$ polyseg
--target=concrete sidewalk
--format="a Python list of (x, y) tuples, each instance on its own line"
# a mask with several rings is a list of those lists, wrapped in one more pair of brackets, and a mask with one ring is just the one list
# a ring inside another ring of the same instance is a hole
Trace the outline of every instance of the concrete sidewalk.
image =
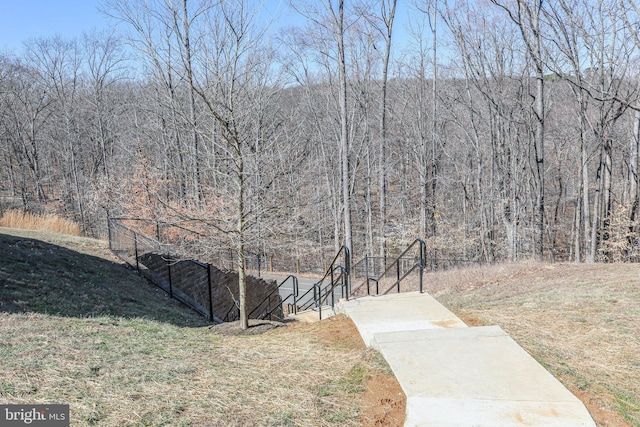
[(355, 299), (340, 302), (338, 309), (353, 320), (367, 345), (378, 349), (390, 365), (407, 397), (406, 426), (595, 426), (594, 422), (583, 404), (539, 364), (498, 326), (468, 327), (458, 318), (429, 295), (413, 292)]

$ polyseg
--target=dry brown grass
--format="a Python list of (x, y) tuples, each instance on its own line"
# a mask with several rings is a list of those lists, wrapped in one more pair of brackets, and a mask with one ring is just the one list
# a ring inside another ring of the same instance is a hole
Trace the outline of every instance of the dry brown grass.
[(0, 403), (28, 404), (57, 402), (71, 404), (72, 425), (131, 426), (147, 425), (198, 426), (361, 426), (360, 394), (364, 393), (367, 380), (383, 368), (375, 352), (320, 340), (319, 325), (294, 325), (255, 336), (223, 336), (210, 332), (206, 328), (185, 328), (139, 319), (106, 318), (76, 319), (34, 314), (21, 315), (0, 313), (0, 329), (3, 337), (0, 347), (4, 361), (0, 368)]
[[(354, 339), (355, 326), (345, 337), (348, 319), (332, 318), (316, 324), (290, 324), (260, 335), (238, 336), (223, 335), (202, 324), (202, 318), (168, 298), (131, 271), (113, 262), (104, 243), (90, 239), (21, 230), (0, 229), (0, 285), (0, 404), (70, 404), (72, 426), (357, 426), (402, 425), (403, 422), (378, 424), (379, 415), (370, 415), (362, 394), (369, 390), (368, 381), (389, 373), (380, 355)], [(404, 414), (400, 396), (393, 403)]]
[(574, 264), (570, 263), (550, 264), (529, 262), (518, 264), (507, 264), (448, 271), (426, 275), (425, 282), (430, 293), (469, 324), (496, 324), (500, 326), (579, 397), (583, 400), (600, 426), (640, 425), (640, 290), (640, 266), (636, 264)]
[(15, 210), (11, 210), (4, 213), (0, 218), (0, 227), (15, 228), (19, 229), (47, 231), (55, 233), (77, 236), (81, 236), (81, 231), (79, 225), (66, 219), (53, 215), (37, 215), (32, 213)]

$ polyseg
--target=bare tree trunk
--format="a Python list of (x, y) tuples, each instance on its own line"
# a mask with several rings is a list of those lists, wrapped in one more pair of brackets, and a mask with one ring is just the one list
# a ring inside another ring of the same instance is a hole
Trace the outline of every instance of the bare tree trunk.
[(532, 95), (534, 99), (532, 110), (535, 121), (535, 125), (533, 142), (534, 146), (535, 178), (536, 191), (535, 198), (535, 214), (534, 219), (536, 232), (534, 239), (534, 254), (537, 259), (542, 260), (544, 255), (545, 193), (544, 161), (545, 157), (544, 147), (545, 137), (545, 85), (544, 76), (545, 64), (543, 60), (543, 54), (542, 37), (540, 21), (543, 7), (543, 0), (516, 0), (512, 10), (510, 3), (491, 0), (492, 3), (503, 9), (518, 28), (526, 47), (528, 55), (534, 64), (535, 84), (535, 91)]
[[(248, 329), (248, 315), (246, 301), (246, 266), (245, 237), (246, 227), (245, 218), (244, 195), (245, 188), (244, 177), (244, 161), (240, 155), (236, 161), (237, 167), (237, 180), (238, 178), (236, 193), (237, 237), (237, 251), (238, 273), (238, 280), (240, 308), (240, 327), (245, 330)], [(240, 146), (237, 151), (240, 152)]]
[[(434, 0), (432, 11), (433, 15), (431, 19), (432, 37), (432, 59), (433, 75), (431, 91), (431, 120), (431, 174), (430, 178), (431, 196), (430, 216), (431, 222), (430, 236), (435, 237), (437, 234), (436, 219), (438, 215), (436, 198), (438, 166), (437, 153), (438, 149), (437, 138), (437, 127), (438, 123), (437, 114), (437, 83), (438, 75), (437, 52), (437, 23), (438, 1)], [(434, 252), (434, 258), (438, 256)]]
[[(581, 171), (582, 204), (584, 239), (585, 262), (590, 263), (595, 262), (595, 252), (596, 240), (592, 239), (591, 230), (591, 223), (592, 219), (590, 213), (589, 186), (588, 153), (587, 145), (585, 140), (586, 124), (586, 106), (584, 102), (582, 91), (581, 92), (579, 102), (581, 111), (580, 116), (580, 143), (581, 149), (580, 153)], [(578, 254), (578, 260), (581, 256)]]
[[(537, 187), (536, 210), (537, 210), (536, 221), (537, 234), (536, 235), (535, 254), (537, 259), (542, 260), (544, 256), (544, 238), (545, 206), (545, 194), (544, 145), (545, 120), (544, 91), (544, 77), (542, 65), (536, 66), (536, 84), (535, 107), (536, 124), (535, 135), (535, 152)], [(540, 52), (540, 40), (537, 40), (538, 46), (538, 55)]]
[(633, 224), (638, 218), (638, 213), (640, 201), (640, 178), (638, 175), (640, 138), (640, 110), (635, 110), (633, 120), (633, 135), (630, 146), (629, 170), (630, 174), (630, 197), (632, 200), (632, 207), (630, 213), (630, 220)]
[(598, 233), (602, 219), (602, 194), (604, 190), (603, 179), (603, 169), (604, 161), (603, 146), (600, 147), (599, 165), (596, 176), (596, 185), (594, 198), (592, 220), (590, 233), (591, 231), (591, 243), (588, 262), (595, 262), (598, 246)]
[(574, 213), (572, 223), (572, 233), (571, 233), (573, 245), (572, 248), (573, 255), (573, 259), (576, 263), (580, 263), (581, 259), (581, 240), (580, 236), (581, 232), (581, 222), (582, 214), (581, 203), (582, 191), (580, 188), (578, 199), (574, 206)]
[(367, 143), (366, 152), (366, 177), (365, 200), (366, 230), (365, 254), (373, 254), (373, 228), (372, 187), (372, 178), (373, 170), (371, 158), (371, 152), (370, 145)]
[[(202, 196), (201, 185), (200, 159), (199, 161), (200, 153), (199, 140), (197, 128), (197, 117), (195, 99), (194, 83), (192, 65), (192, 58), (190, 36), (190, 18), (188, 14), (187, 0), (183, 0), (183, 13), (182, 20), (183, 32), (177, 32), (181, 36), (184, 50), (184, 57), (183, 59), (189, 85), (188, 96), (189, 94), (189, 115), (190, 125), (192, 129), (191, 135), (193, 144), (192, 149), (194, 173), (192, 178), (194, 195), (197, 200), (201, 200)], [(174, 16), (174, 24), (178, 26), (178, 18), (177, 13)]]
[(338, 15), (336, 16), (337, 32), (338, 63), (340, 87), (339, 94), (340, 120), (341, 127), (340, 132), (341, 165), (342, 175), (342, 191), (344, 223), (344, 237), (345, 245), (353, 252), (351, 214), (350, 172), (349, 155), (348, 113), (347, 104), (347, 79), (344, 35), (345, 37), (344, 20), (344, 0), (340, 0), (338, 7)]
[(386, 31), (385, 36), (385, 50), (382, 69), (382, 79), (380, 115), (379, 182), (379, 201), (380, 205), (379, 238), (379, 256), (385, 258), (387, 250), (386, 238), (387, 210), (387, 143), (387, 88), (393, 26), (395, 15), (397, 0), (391, 0), (389, 4), (383, 2), (383, 19)]

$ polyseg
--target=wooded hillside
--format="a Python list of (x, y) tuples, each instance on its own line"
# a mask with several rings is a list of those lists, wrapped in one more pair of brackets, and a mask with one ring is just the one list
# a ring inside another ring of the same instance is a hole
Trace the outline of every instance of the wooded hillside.
[(639, 206), (638, 149), (640, 142), (640, 9), (634, 0), (562, 0), (416, 1), (411, 28), (404, 28), (401, 46), (394, 26), (395, 0), (360, 0), (291, 1), (289, 7), (300, 15), (302, 24), (277, 31), (264, 24), (257, 1), (115, 0), (104, 2), (104, 9), (119, 25), (110, 33), (88, 33), (78, 40), (31, 39), (19, 55), (0, 54), (0, 208), (55, 212), (76, 220), (88, 235), (104, 235), (107, 216), (145, 219), (148, 231), (200, 255), (232, 247), (241, 263), (247, 252), (318, 261), (330, 259), (336, 248), (347, 243), (355, 257), (395, 253), (416, 237), (424, 237), (431, 255), (482, 260), (517, 259), (639, 261)]

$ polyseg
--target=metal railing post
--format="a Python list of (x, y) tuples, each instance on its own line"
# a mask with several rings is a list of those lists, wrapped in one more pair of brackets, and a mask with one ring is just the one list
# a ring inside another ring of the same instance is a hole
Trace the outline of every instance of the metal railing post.
[[(344, 274), (346, 275), (346, 282), (347, 294), (350, 293), (350, 285), (351, 263), (351, 258), (350, 251), (349, 247), (345, 246), (344, 245), (345, 257), (345, 270)], [(347, 298), (348, 300), (348, 295)]]
[(370, 277), (369, 274), (368, 255), (365, 255), (365, 275), (367, 283), (367, 295), (370, 295), (369, 278)]
[(420, 275), (419, 279), (420, 293), (423, 293), (423, 278), (424, 270), (426, 266), (426, 245), (424, 241), (420, 239), (419, 241), (420, 247), (420, 270), (419, 275)]
[(320, 291), (319, 289), (320, 287), (319, 283), (315, 283), (313, 286), (313, 293), (314, 303), (317, 308), (319, 304), (318, 302), (318, 299)]
[(211, 273), (211, 264), (207, 264), (207, 274), (208, 286), (209, 308), (209, 322), (213, 322), (214, 318), (213, 309), (212, 292)]
[(173, 298), (172, 285), (172, 276), (171, 259), (170, 254), (167, 254), (167, 261), (168, 273), (169, 291), (169, 295), (172, 299)]
[(297, 299), (299, 295), (298, 279), (294, 275), (293, 280), (293, 288), (294, 286), (293, 292), (294, 310), (294, 314), (297, 314)]
[[(332, 293), (333, 295), (334, 278), (334, 271), (332, 267), (330, 277), (330, 285)], [(320, 298), (322, 298), (321, 296)]]
[(343, 276), (342, 291), (342, 298), (346, 299), (348, 302), (349, 298), (348, 280), (347, 276)]
[(397, 259), (396, 262), (396, 269), (397, 275), (396, 273), (397, 283), (397, 292), (400, 293), (400, 259)]
[(138, 250), (138, 236), (136, 232), (134, 232), (134, 246), (136, 265), (136, 269), (138, 272), (140, 271), (138, 257), (139, 257)]
[(333, 282), (330, 287), (331, 295), (331, 303), (332, 309), (335, 305), (335, 285)]
[(322, 320), (322, 304), (320, 300), (321, 296), (321, 286), (319, 283), (315, 283), (317, 284), (314, 284), (314, 296), (316, 307), (318, 308), (319, 314), (319, 320)]

